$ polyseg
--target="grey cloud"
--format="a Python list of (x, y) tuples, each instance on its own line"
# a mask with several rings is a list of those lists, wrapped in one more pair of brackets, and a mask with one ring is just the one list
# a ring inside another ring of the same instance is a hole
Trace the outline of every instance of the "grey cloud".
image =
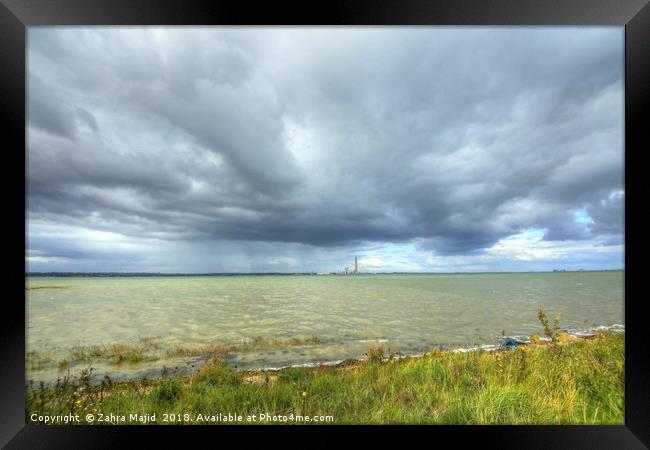
[(76, 126), (75, 127), (73, 110), (66, 103), (63, 99), (59, 97), (53, 89), (45, 84), (37, 75), (30, 74), (28, 81), (28, 116), (30, 125), (55, 135), (70, 139), (74, 139)]
[(624, 232), (625, 199), (624, 192), (619, 191), (610, 193), (609, 195), (590, 205), (586, 210), (594, 222), (591, 227), (594, 233), (606, 234), (607, 235), (622, 236)]
[[(365, 29), (48, 29), (29, 30), (29, 214), (36, 219), (62, 223), (73, 222), (136, 236), (167, 236), (172, 240), (220, 240), (298, 243), (321, 247), (377, 242), (412, 242), (439, 255), (474, 254), (503, 238), (531, 228), (546, 229), (545, 239), (608, 239), (623, 232), (619, 205), (607, 196), (623, 189), (622, 96), (622, 29), (469, 28)], [(594, 222), (588, 229), (574, 221), (574, 211), (586, 208)]]
[(93, 114), (81, 107), (76, 107), (75, 114), (79, 119), (82, 122), (92, 131), (95, 133), (99, 133), (99, 128), (96, 120)]

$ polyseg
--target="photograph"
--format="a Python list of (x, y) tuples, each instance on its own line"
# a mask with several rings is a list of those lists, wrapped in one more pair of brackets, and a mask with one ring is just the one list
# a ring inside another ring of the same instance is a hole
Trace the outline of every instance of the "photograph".
[(54, 425), (626, 425), (625, 234), (625, 26), (148, 26), (34, 25), (25, 29), (25, 425)]

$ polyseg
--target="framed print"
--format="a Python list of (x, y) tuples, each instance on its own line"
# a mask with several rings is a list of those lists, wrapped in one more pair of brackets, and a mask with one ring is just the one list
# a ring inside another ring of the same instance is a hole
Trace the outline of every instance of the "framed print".
[(257, 7), (229, 2), (2, 1), (2, 95), (12, 178), (7, 185), (10, 262), (3, 350), (3, 443), (8, 449), (114, 445), (136, 432), (170, 442), (173, 433), (230, 434), (269, 440), (273, 433), (309, 440), (312, 433), (327, 433), (322, 443), (337, 443), (330, 431), (382, 440), (404, 433), (464, 440), (469, 437), (511, 448), (643, 448), (648, 445), (648, 359), (640, 301), (634, 289), (641, 277), (641, 144), (647, 112), (649, 8), (645, 2), (570, 1), (552, 10), (534, 2), (337, 2), (317, 5), (269, 4)]

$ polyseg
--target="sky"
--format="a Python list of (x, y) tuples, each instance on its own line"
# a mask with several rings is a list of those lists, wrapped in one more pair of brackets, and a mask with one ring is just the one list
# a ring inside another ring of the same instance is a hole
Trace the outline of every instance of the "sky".
[(29, 272), (331, 272), (353, 266), (356, 255), (364, 272), (446, 272), (622, 269), (624, 261), (624, 29), (620, 27), (249, 27), (29, 27), (27, 43), (27, 158), (26, 265)]

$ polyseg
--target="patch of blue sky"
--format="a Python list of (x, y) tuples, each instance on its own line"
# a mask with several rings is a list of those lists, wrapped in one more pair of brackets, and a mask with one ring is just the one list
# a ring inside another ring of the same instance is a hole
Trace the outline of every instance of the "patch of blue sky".
[(576, 212), (575, 211), (574, 217), (575, 215), (575, 221), (578, 223), (585, 224), (589, 224), (593, 223), (593, 220), (585, 210), (580, 210)]
[(535, 241), (539, 241), (543, 239), (546, 231), (545, 229), (537, 228), (532, 228), (521, 232), (517, 234), (512, 235), (505, 238), (501, 239), (501, 241), (511, 241), (515, 240), (520, 241), (520, 240)]

